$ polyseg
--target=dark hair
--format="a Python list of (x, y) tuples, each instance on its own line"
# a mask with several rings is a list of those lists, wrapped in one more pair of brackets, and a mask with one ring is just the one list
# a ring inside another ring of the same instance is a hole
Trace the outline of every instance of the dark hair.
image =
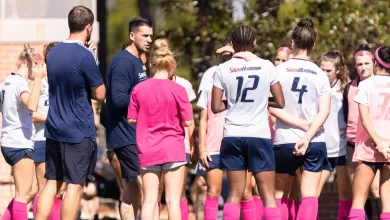
[(147, 19), (141, 17), (137, 17), (133, 19), (129, 22), (129, 33), (135, 31), (138, 27), (145, 26), (152, 27), (152, 23)]
[(227, 45), (232, 43), (232, 33), (230, 32), (228, 33), (227, 33), (224, 40), (223, 41), (223, 45)]
[(236, 27), (232, 32), (231, 36), (232, 40), (233, 48), (235, 52), (247, 51), (251, 51), (253, 49), (255, 37), (255, 33), (251, 27), (243, 25)]
[(344, 90), (346, 86), (349, 82), (350, 81), (349, 72), (344, 58), (340, 52), (341, 51), (335, 50), (326, 53), (321, 56), (320, 61), (320, 62), (327, 61), (331, 62), (334, 64), (336, 71), (339, 71), (339, 74), (337, 74), (337, 79), (341, 80), (340, 81), (340, 91), (344, 91)]
[(314, 29), (314, 25), (312, 20), (308, 18), (304, 18), (299, 22), (292, 35), (292, 40), (294, 40), (295, 45), (293, 49), (294, 50), (300, 49), (303, 50), (307, 50), (308, 54), (312, 52), (316, 39), (316, 33)]
[(43, 49), (44, 56), (44, 60), (45, 64), (47, 62), (47, 58), (48, 54), (52, 48), (58, 44), (60, 42), (51, 42), (51, 43), (44, 45), (44, 51)]
[(92, 25), (94, 21), (94, 15), (90, 9), (84, 6), (76, 6), (71, 9), (71, 10), (68, 15), (68, 23), (70, 31), (70, 33), (75, 33), (83, 31), (87, 25)]
[(360, 51), (367, 51), (371, 53), (372, 53), (372, 50), (371, 49), (368, 45), (364, 44), (360, 44), (362, 45), (358, 45), (358, 47), (354, 54), (355, 57), (355, 54), (359, 52)]
[[(390, 63), (390, 47), (386, 46), (385, 46), (378, 48), (376, 55), (379, 57), (376, 57), (377, 63), (380, 67), (380, 68), (384, 69), (388, 72), (390, 72), (390, 67), (389, 69)], [(383, 65), (387, 65), (387, 67), (385, 66)], [(382, 63), (384, 64), (381, 64)]]

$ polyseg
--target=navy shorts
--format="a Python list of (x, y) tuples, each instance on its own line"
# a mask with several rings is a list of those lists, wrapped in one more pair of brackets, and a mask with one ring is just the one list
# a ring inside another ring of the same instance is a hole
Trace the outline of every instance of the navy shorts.
[(304, 156), (294, 156), (293, 151), (296, 144), (287, 144), (275, 145), (274, 149), (275, 153), (276, 173), (283, 174), (288, 174), (294, 176), (296, 171), (300, 166), (304, 170), (312, 172), (321, 172), (328, 164), (326, 146), (324, 142), (311, 142)]
[(21, 160), (25, 155), (32, 159), (33, 159), (34, 155), (34, 150), (30, 148), (17, 148), (3, 147), (2, 145), (1, 150), (1, 151), (6, 162), (11, 166), (13, 166)]
[(107, 149), (107, 156), (109, 161), (111, 162), (113, 158), (115, 155), (115, 153), (113, 149)]
[(114, 149), (115, 155), (116, 155), (118, 159), (120, 164), (122, 177), (126, 180), (126, 182), (136, 181), (140, 171), (138, 154), (137, 151), (136, 145), (129, 145)]
[(345, 154), (344, 156), (334, 157), (328, 157), (328, 163), (324, 169), (325, 170), (329, 170), (327, 171), (333, 172), (335, 168), (335, 167), (340, 166), (345, 166), (347, 161), (347, 157)]
[(188, 153), (186, 153), (186, 159), (187, 165), (191, 164), (191, 155)]
[[(218, 153), (214, 153), (216, 154), (211, 153), (210, 156), (212, 160), (213, 161), (208, 161), (209, 169), (209, 170), (214, 169), (220, 169), (220, 154)], [(199, 161), (198, 162), (195, 169), (196, 175), (205, 176), (206, 174), (206, 168), (203, 167)]]
[(47, 138), (46, 143), (46, 154), (45, 167), (46, 169), (45, 178), (49, 180), (61, 180), (68, 183), (75, 184), (84, 184), (88, 180), (92, 180), (95, 178), (93, 176), (96, 164), (97, 158), (97, 147), (96, 142), (89, 138), (85, 138), (79, 143), (72, 143), (62, 142)]
[(35, 161), (33, 162), (40, 163), (45, 162), (46, 141), (35, 141), (34, 146), (34, 150), (35, 154), (33, 160)]
[(253, 137), (224, 137), (221, 142), (220, 159), (220, 169), (223, 170), (230, 171), (247, 170), (250, 172), (255, 172), (271, 171), (275, 170), (274, 152), (272, 143), (270, 139), (257, 138)]
[(363, 161), (361, 162), (368, 166), (374, 169), (375, 169), (375, 171), (379, 169), (379, 170), (383, 168), (384, 166), (389, 165), (390, 165), (390, 162), (369, 162)]

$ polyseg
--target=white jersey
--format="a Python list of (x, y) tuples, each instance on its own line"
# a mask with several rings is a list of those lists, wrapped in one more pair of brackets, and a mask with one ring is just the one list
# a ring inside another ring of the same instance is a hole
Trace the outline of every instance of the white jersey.
[(224, 90), (227, 101), (227, 109), (224, 127), (224, 137), (253, 137), (270, 139), (271, 137), (267, 115), (268, 99), (270, 90), (270, 86), (278, 82), (276, 71), (274, 65), (269, 61), (256, 57), (252, 54), (252, 59), (246, 59), (239, 56), (244, 53), (239, 53), (234, 55), (232, 59), (218, 66), (214, 75), (213, 85), (216, 87)]
[(210, 93), (211, 93), (210, 89), (211, 90), (213, 86), (213, 77), (216, 70), (217, 66), (213, 66), (206, 70), (202, 77), (198, 90), (198, 99), (197, 106), (202, 109), (207, 110), (207, 106), (208, 100), (207, 100), (209, 92)]
[(325, 140), (327, 151), (327, 156), (330, 158), (342, 156), (346, 155), (346, 144), (347, 146), (346, 133), (347, 125), (344, 119), (343, 104), (343, 94), (340, 90), (340, 81), (338, 80), (336, 84), (331, 88), (331, 107), (329, 115), (323, 126), (325, 131)]
[[(319, 109), (319, 104), (318, 100), (319, 96), (330, 95), (330, 87), (328, 78), (325, 72), (312, 62), (307, 60), (293, 58), (275, 67), (278, 73), (284, 96), (285, 102), (284, 110), (296, 117), (308, 121), (312, 121), (318, 113)], [(305, 132), (297, 128), (288, 125), (277, 119), (276, 122), (275, 138), (274, 143), (276, 145), (281, 144), (296, 143), (304, 136)], [(313, 138), (312, 142), (324, 142), (324, 134), (323, 130), (318, 132), (316, 136)]]
[(191, 102), (196, 99), (196, 95), (191, 83), (187, 80), (184, 78), (177, 76), (175, 76), (175, 82), (185, 88), (186, 91), (190, 102)]
[(20, 75), (12, 73), (5, 80), (1, 87), (2, 116), (3, 118), (2, 125), (1, 146), (5, 147), (14, 148), (18, 148), (22, 149), (27, 148), (31, 148), (32, 150), (34, 144), (33, 137), (35, 133), (33, 126), (32, 118), (32, 114), (30, 110), (22, 103), (20, 99), (20, 95), (24, 92), (29, 92), (27, 80)]
[[(37, 112), (43, 114), (43, 115), (47, 115), (49, 107), (49, 88), (47, 80), (43, 79), (42, 82), (42, 84), (40, 96), (38, 105)], [(45, 141), (46, 139), (44, 135), (45, 123), (34, 123), (34, 128), (35, 126), (36, 131), (34, 139), (36, 141)]]

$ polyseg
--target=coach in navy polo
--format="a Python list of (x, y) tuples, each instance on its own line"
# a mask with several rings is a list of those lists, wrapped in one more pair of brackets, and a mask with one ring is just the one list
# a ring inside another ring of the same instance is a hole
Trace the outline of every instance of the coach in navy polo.
[(136, 181), (139, 173), (139, 164), (136, 143), (136, 133), (134, 124), (129, 124), (127, 120), (127, 113), (130, 100), (130, 95), (134, 87), (140, 82), (146, 79), (146, 74), (143, 68), (143, 65), (140, 59), (141, 54), (147, 52), (152, 41), (152, 37), (153, 31), (151, 23), (147, 20), (142, 18), (136, 18), (129, 22), (129, 45), (123, 50), (114, 56), (108, 68), (106, 82), (107, 91), (106, 98), (106, 122), (107, 148), (113, 149), (119, 161), (123, 178), (126, 182), (124, 185), (123, 202), (120, 207), (120, 214), (123, 219), (126, 211), (125, 206), (131, 206), (129, 215), (135, 217), (138, 209), (139, 197), (139, 188)]
[(80, 199), (82, 195), (83, 185), (93, 172), (96, 164), (96, 133), (91, 98), (101, 102), (104, 98), (105, 90), (95, 54), (84, 45), (90, 41), (94, 16), (91, 10), (83, 6), (76, 6), (69, 12), (68, 19), (70, 34), (69, 39), (60, 43), (51, 50), (47, 58), (47, 66), (49, 89), (49, 109), (46, 124), (45, 135), (47, 139), (46, 156), (46, 169), (45, 178), (48, 180), (39, 199), (38, 206), (37, 219), (48, 219), (55, 196), (58, 192), (63, 182), (68, 183), (61, 210), (61, 219), (76, 219), (78, 211)]

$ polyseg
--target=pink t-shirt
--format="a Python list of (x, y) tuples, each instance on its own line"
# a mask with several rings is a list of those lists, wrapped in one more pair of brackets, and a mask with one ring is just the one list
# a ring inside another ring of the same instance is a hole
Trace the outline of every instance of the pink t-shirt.
[(352, 82), (348, 92), (348, 110), (347, 129), (347, 141), (354, 143), (356, 142), (357, 124), (358, 123), (359, 115), (358, 105), (354, 100), (355, 95), (356, 95), (358, 84), (358, 80), (356, 79), (352, 81)]
[(184, 129), (181, 125), (181, 121), (187, 121), (192, 120), (193, 116), (191, 107), (186, 90), (181, 86), (170, 80), (150, 78), (145, 81), (138, 84), (132, 91), (130, 104), (128, 110), (128, 119), (137, 119), (136, 128), (136, 138), (140, 167), (144, 167), (165, 164), (165, 163), (186, 161), (184, 141), (185, 134)]
[[(386, 75), (376, 75), (361, 82), (360, 83), (354, 100), (359, 104), (367, 106), (369, 109), (369, 115), (371, 123), (378, 136), (385, 139), (389, 140), (390, 120), (390, 76)], [(371, 138), (366, 131), (362, 124), (361, 118), (359, 116), (356, 138), (356, 144), (353, 159), (353, 161), (380, 162), (390, 162), (390, 160), (386, 160), (381, 153), (376, 150), (376, 146)]]

